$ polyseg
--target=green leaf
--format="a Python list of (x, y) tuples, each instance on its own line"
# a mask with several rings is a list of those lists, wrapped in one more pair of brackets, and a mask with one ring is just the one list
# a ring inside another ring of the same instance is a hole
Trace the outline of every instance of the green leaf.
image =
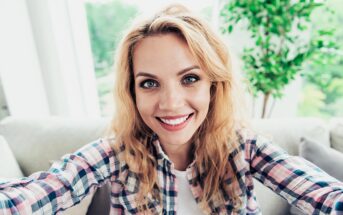
[[(244, 70), (253, 91), (254, 95), (270, 93), (277, 98), (281, 97), (284, 87), (293, 81), (297, 74), (301, 74), (305, 65), (311, 59), (315, 62), (323, 62), (325, 58), (329, 59), (323, 51), (336, 47), (335, 41), (331, 39), (335, 33), (326, 27), (319, 31), (313, 29), (310, 17), (317, 8), (322, 8), (323, 4), (317, 3), (313, 0), (274, 0), (270, 1), (254, 0), (230, 0), (230, 7), (225, 7), (226, 25), (229, 33), (232, 31), (231, 26), (238, 22), (243, 21), (247, 23), (245, 27), (254, 42), (245, 44), (242, 59), (244, 63)], [(321, 72), (314, 77), (322, 77)], [(304, 34), (309, 36), (309, 38), (304, 39)], [(314, 31), (309, 34), (308, 29)]]
[(231, 25), (229, 25), (227, 31), (228, 29), (228, 31), (230, 34), (233, 30), (233, 26)]

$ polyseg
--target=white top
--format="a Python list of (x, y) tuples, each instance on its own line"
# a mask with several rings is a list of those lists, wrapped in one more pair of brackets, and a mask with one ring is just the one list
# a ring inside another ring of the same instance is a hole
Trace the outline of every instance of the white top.
[(198, 206), (192, 193), (190, 187), (187, 177), (187, 175), (186, 171), (173, 170), (175, 171), (177, 187), (178, 187), (177, 204), (177, 214), (180, 215), (204, 215), (199, 206)]

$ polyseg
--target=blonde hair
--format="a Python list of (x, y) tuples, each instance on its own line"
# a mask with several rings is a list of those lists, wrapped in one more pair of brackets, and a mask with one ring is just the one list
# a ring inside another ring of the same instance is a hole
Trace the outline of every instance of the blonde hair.
[[(153, 18), (136, 24), (126, 35), (123, 39), (117, 53), (116, 64), (116, 72), (115, 97), (116, 113), (112, 122), (112, 129), (116, 137), (114, 148), (119, 151), (119, 147), (125, 148), (122, 153), (123, 157), (130, 170), (136, 173), (141, 181), (140, 193), (142, 197), (155, 189), (158, 185), (157, 181), (156, 160), (152, 153), (153, 149), (150, 142), (153, 137), (153, 132), (143, 121), (136, 107), (135, 100), (133, 69), (133, 55), (136, 44), (148, 36), (173, 33), (185, 40), (200, 66), (206, 72), (212, 83), (210, 91), (211, 97), (208, 115), (202, 124), (193, 136), (196, 170), (202, 177), (203, 194), (199, 199), (202, 207), (205, 208), (206, 203), (217, 205), (229, 200), (239, 204), (238, 194), (234, 192), (234, 186), (237, 186), (237, 180), (229, 160), (229, 155), (233, 150), (238, 148), (238, 138), (236, 132), (238, 124), (236, 99), (242, 98), (236, 94), (229, 55), (225, 45), (217, 35), (200, 19), (191, 14), (185, 7), (178, 5), (172, 5), (159, 13)], [(230, 183), (223, 181), (228, 175), (234, 179)]]

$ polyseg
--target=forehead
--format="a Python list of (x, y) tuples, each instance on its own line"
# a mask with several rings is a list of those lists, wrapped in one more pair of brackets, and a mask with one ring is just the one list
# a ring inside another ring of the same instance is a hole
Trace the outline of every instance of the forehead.
[(190, 66), (194, 65), (198, 65), (196, 59), (192, 54), (185, 40), (173, 33), (167, 33), (169, 34), (164, 34), (149, 36), (145, 38), (137, 44), (134, 50), (133, 55), (133, 67), (134, 73), (141, 71), (147, 72), (168, 71), (178, 71)]

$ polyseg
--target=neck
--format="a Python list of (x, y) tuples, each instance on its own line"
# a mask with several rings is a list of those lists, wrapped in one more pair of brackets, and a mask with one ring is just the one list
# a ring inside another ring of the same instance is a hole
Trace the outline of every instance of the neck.
[(191, 154), (191, 150), (192, 146), (190, 143), (185, 143), (187, 144), (179, 145), (165, 145), (161, 144), (162, 147), (165, 152), (171, 160), (173, 162), (175, 169), (182, 171), (184, 171), (192, 161), (193, 157)]

